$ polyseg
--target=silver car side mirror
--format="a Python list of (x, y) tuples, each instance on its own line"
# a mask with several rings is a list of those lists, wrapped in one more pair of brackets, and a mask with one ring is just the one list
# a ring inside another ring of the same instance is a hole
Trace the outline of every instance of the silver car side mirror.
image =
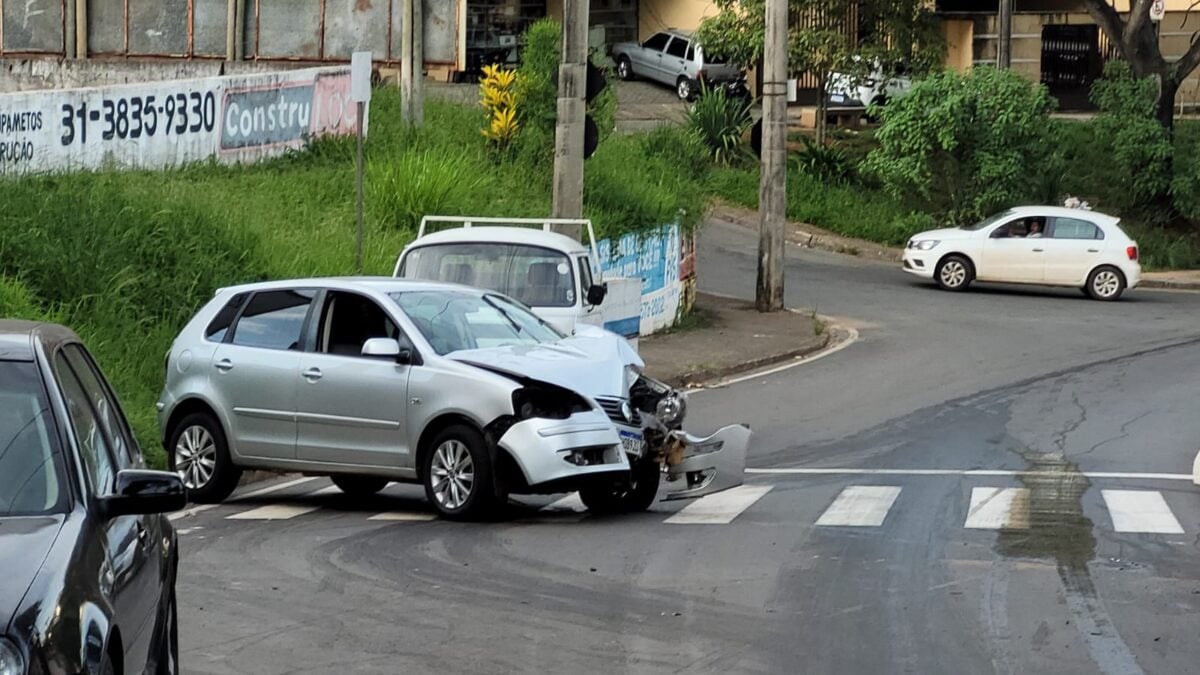
[(401, 353), (400, 345), (398, 341), (390, 338), (372, 338), (365, 341), (362, 348), (361, 354), (367, 357), (387, 359), (397, 359)]

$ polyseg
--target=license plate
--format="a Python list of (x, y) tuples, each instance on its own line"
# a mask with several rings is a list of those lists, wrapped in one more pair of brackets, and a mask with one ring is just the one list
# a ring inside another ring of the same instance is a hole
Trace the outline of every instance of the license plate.
[(832, 94), (831, 99), (833, 102), (840, 103), (844, 102), (845, 98), (843, 95), (837, 94), (839, 95), (833, 95)]
[(627, 454), (631, 454), (640, 457), (645, 452), (646, 443), (642, 435), (637, 433), (620, 430), (619, 435), (623, 449)]

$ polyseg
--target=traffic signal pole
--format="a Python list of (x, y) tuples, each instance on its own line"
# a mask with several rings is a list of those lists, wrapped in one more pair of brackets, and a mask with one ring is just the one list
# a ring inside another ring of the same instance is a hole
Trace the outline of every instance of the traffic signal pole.
[[(587, 78), (587, 51), (589, 0), (564, 0), (563, 13), (562, 58), (559, 72), (554, 166), (552, 218), (581, 218), (583, 214), (583, 183), (584, 137), (586, 107), (585, 98)], [(556, 226), (556, 230), (571, 237), (580, 238), (580, 226)]]

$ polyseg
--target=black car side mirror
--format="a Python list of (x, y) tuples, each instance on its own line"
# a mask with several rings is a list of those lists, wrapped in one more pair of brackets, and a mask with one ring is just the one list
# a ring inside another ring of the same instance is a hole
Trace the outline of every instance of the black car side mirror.
[(396, 363), (402, 365), (411, 365), (413, 361), (413, 354), (412, 350), (406, 347), (401, 347), (395, 357)]
[(586, 298), (589, 305), (594, 306), (601, 305), (606, 296), (607, 292), (607, 284), (594, 284), (588, 289)]
[(132, 470), (119, 471), (115, 478), (115, 489), (113, 495), (101, 499), (104, 516), (110, 518), (126, 515), (138, 515), (162, 513), (183, 509), (187, 503), (186, 489), (181, 479), (177, 474), (162, 471)]

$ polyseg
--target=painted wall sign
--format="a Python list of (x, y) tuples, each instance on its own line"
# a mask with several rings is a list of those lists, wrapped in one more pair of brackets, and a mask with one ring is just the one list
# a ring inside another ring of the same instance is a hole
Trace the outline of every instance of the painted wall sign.
[(350, 69), (339, 67), (77, 89), (37, 91), (0, 95), (0, 175), (106, 168), (160, 168), (216, 157), (225, 162), (251, 161), (303, 146), (312, 137), (356, 132), (356, 120), (349, 94)]
[(640, 335), (647, 335), (673, 325), (678, 315), (682, 297), (681, 269), (682, 245), (680, 227), (672, 224), (647, 234), (627, 234), (616, 241), (604, 240), (597, 242), (602, 267), (606, 277), (632, 277), (641, 279), (641, 316)]

